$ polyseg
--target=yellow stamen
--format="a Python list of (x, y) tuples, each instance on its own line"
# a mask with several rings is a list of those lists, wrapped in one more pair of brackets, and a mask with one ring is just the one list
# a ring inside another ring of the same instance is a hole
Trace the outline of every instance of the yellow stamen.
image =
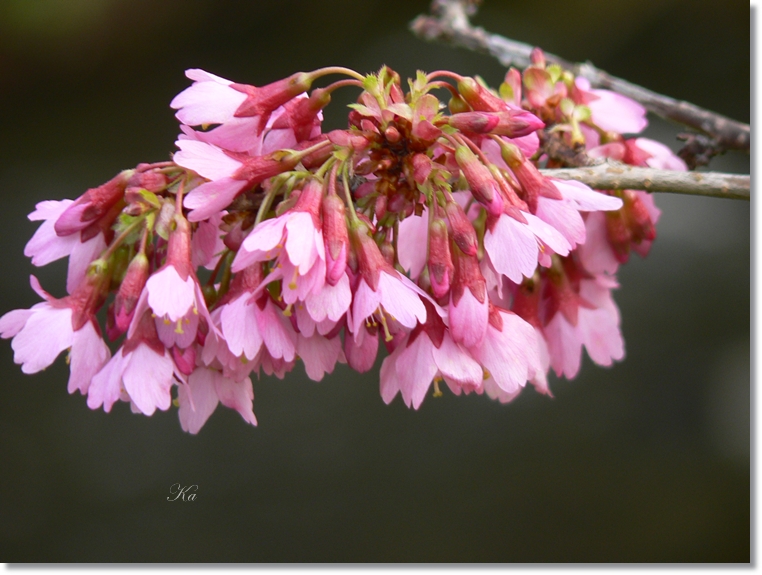
[(174, 407), (179, 408), (179, 400), (178, 398), (174, 398), (172, 402), (172, 403)]
[(380, 306), (377, 311), (380, 323), (382, 324), (385, 335), (385, 341), (390, 342), (394, 337), (390, 334), (387, 323), (386, 318)]
[[(179, 321), (178, 319), (174, 332), (178, 334), (182, 334), (184, 333), (182, 327), (182, 319), (180, 319)], [(168, 320), (167, 323), (169, 323)]]
[(288, 304), (284, 311), (283, 312), (284, 316), (289, 317), (292, 315), (292, 304)]
[(65, 360), (66, 364), (69, 365), (70, 365), (71, 359), (71, 348), (68, 348), (67, 353)]
[(440, 377), (436, 377), (433, 381), (434, 389), (433, 397), (438, 398), (436, 397), (441, 397), (443, 394), (439, 387), (439, 382), (441, 379)]
[(485, 368), (483, 368), (483, 379), (485, 380), (490, 378), (491, 376), (490, 372)]
[(163, 320), (165, 325), (170, 325), (171, 323), (170, 319), (167, 317), (166, 316)]
[(289, 288), (294, 291), (297, 287), (297, 283), (296, 282), (298, 275), (298, 268), (295, 268), (293, 276), (291, 281), (289, 284)]

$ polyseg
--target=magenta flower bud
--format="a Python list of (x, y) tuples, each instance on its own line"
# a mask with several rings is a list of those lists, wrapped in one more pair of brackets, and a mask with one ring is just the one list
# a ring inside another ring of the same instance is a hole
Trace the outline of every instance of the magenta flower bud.
[(513, 138), (525, 136), (546, 126), (541, 120), (531, 113), (523, 110), (508, 110), (500, 112), (467, 112), (450, 116), (449, 121), (450, 126), (467, 133), (482, 134), (488, 133)]
[(546, 62), (545, 58), (544, 53), (539, 47), (534, 47), (531, 52), (530, 57), (533, 66), (537, 66), (543, 68), (546, 66)]
[(322, 200), (323, 222), (322, 230), (325, 244), (326, 266), (326, 281), (331, 285), (335, 285), (345, 273), (347, 262), (347, 254), (349, 240), (346, 219), (346, 211), (344, 203), (337, 195), (329, 194)]
[(500, 94), (505, 100), (517, 106), (520, 106), (522, 94), (522, 82), (521, 73), (515, 68), (511, 67), (506, 73), (504, 83), (500, 88)]
[(500, 144), (502, 158), (515, 175), (525, 195), (524, 199), (532, 213), (536, 213), (538, 197), (542, 196), (553, 199), (562, 199), (562, 195), (553, 183), (542, 175), (536, 167), (526, 159), (518, 147), (503, 140)]
[(457, 87), (460, 94), (465, 101), (476, 111), (495, 112), (506, 110), (506, 103), (474, 79), (469, 77), (463, 77), (458, 83)]
[(445, 222), (440, 218), (434, 217), (429, 225), (428, 234), (428, 264), (429, 276), (432, 290), (436, 298), (441, 298), (449, 292), (454, 269), (450, 253), (448, 232)]
[(455, 158), (469, 185), (471, 192), (475, 199), (484, 205), (488, 210), (490, 214), (497, 217), (503, 212), (503, 201), (497, 183), (492, 176), (488, 168), (482, 164), (467, 146), (461, 146), (456, 149)]
[(477, 257), (467, 255), (456, 249), (453, 252), (453, 260), (455, 264), (454, 277), (449, 305), (450, 332), (454, 341), (461, 343), (467, 347), (472, 347), (480, 345), (484, 338), (487, 329), (489, 300), (487, 296), (486, 283), (481, 271)]
[(428, 178), (433, 168), (432, 160), (426, 155), (421, 153), (418, 153), (413, 156), (412, 162), (413, 166), (413, 177), (418, 184), (423, 184)]
[(453, 201), (446, 204), (445, 210), (452, 232), (452, 239), (461, 251), (466, 254), (472, 256), (477, 256), (478, 244), (476, 233), (471, 223), (460, 205)]
[(148, 259), (144, 253), (140, 252), (131, 261), (128, 268), (115, 299), (114, 306), (114, 317), (116, 329), (121, 333), (126, 332), (133, 318), (137, 302), (142, 292), (149, 275), (150, 266)]
[(96, 188), (89, 189), (69, 206), (61, 215), (53, 226), (57, 235), (62, 236), (70, 235), (82, 230), (109, 212), (114, 205), (122, 198), (127, 185), (135, 170), (125, 170), (111, 180)]

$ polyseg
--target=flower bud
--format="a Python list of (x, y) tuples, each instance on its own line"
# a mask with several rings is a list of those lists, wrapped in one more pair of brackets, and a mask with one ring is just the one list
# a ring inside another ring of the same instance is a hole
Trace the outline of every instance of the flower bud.
[(516, 177), (525, 195), (524, 199), (532, 213), (536, 213), (538, 197), (542, 196), (554, 199), (562, 199), (560, 192), (550, 180), (544, 177), (534, 165), (526, 159), (518, 147), (505, 141), (500, 142), (501, 156)]
[(463, 210), (457, 202), (452, 201), (445, 204), (445, 210), (452, 232), (452, 239), (461, 251), (466, 254), (472, 256), (476, 256), (478, 249), (478, 243), (476, 231)]
[(322, 228), (325, 245), (326, 267), (326, 281), (331, 285), (335, 285), (344, 274), (347, 263), (347, 251), (349, 247), (348, 231), (346, 221), (346, 211), (344, 203), (337, 195), (329, 194), (322, 200), (323, 222)]
[(462, 97), (474, 110), (479, 111), (495, 112), (507, 109), (506, 103), (483, 86), (474, 78), (464, 77), (458, 83), (457, 87), (459, 92)]
[(456, 149), (455, 158), (467, 181), (474, 198), (486, 207), (491, 215), (498, 216), (502, 213), (503, 207), (503, 202), (496, 182), (490, 173), (489, 169), (481, 163), (468, 147), (461, 146)]
[(450, 253), (448, 232), (445, 222), (440, 218), (434, 217), (429, 225), (428, 236), (428, 269), (432, 290), (436, 298), (442, 298), (450, 289), (450, 285), (454, 269)]
[(150, 266), (148, 259), (143, 252), (138, 252), (130, 263), (127, 269), (125, 276), (115, 297), (114, 308), (114, 314), (115, 326), (120, 333), (126, 332), (132, 320), (137, 302), (148, 278)]
[(500, 112), (467, 112), (450, 116), (449, 121), (450, 126), (467, 133), (482, 134), (490, 133), (511, 138), (515, 138), (525, 136), (545, 126), (543, 122), (531, 113), (523, 110), (507, 110)]

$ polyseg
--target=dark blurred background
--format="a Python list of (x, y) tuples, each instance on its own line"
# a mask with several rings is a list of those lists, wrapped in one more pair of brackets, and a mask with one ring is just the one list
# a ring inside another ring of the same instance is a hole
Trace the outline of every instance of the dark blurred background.
[[(627, 359), (607, 370), (586, 360), (576, 381), (552, 379), (553, 400), (529, 390), (505, 407), (482, 396), (427, 398), (419, 412), (408, 411), (398, 398), (387, 407), (378, 394), (378, 370), (361, 377), (342, 366), (318, 384), (307, 379), (300, 365), (283, 381), (265, 378), (255, 383), (257, 429), (244, 425), (237, 413), (220, 407), (197, 437), (181, 432), (175, 409), (146, 418), (119, 403), (110, 415), (89, 410), (83, 397), (66, 394), (68, 371), (62, 357), (44, 373), (23, 377), (7, 342), (0, 342), (0, 451), (0, 559), (13, 562), (127, 561), (304, 562), (749, 562), (750, 549), (750, 204), (739, 201), (660, 195), (659, 237), (646, 261), (635, 258), (618, 274)], [(0, 313), (38, 302), (26, 279), (33, 272), (54, 295), (64, 296), (65, 262), (35, 270), (22, 253), (37, 225), (25, 219), (37, 201), (75, 197), (139, 162), (167, 160), (178, 129), (168, 102), (189, 84), (182, 71), (196, 66), (233, 80), (257, 85), (325, 65), (345, 65), (365, 73), (387, 63), (404, 76), (442, 68), (481, 76), (497, 87), (505, 71), (489, 57), (419, 40), (406, 30), (409, 21), (429, 7), (424, 0), (323, 0), (319, 2), (200, 0), (1, 0), (0, 7), (0, 192), (4, 207), (0, 229), (4, 253)], [(746, 122), (750, 119), (750, 18), (745, 3), (705, 0), (486, 1), (474, 23), (576, 61), (588, 60), (615, 75)], [(710, 169), (749, 173), (749, 156), (731, 155), (715, 160)], [(647, 134), (676, 148), (676, 127), (654, 118)], [(196, 502), (166, 502), (171, 484), (199, 485)], [(328, 127), (339, 127), (349, 90), (327, 115)]]

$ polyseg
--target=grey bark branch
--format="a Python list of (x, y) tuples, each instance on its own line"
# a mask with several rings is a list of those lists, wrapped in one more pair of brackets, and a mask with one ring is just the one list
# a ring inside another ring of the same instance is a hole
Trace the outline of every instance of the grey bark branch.
[[(712, 137), (718, 150), (736, 150), (750, 152), (750, 126), (691, 104), (662, 95), (608, 74), (588, 62), (579, 64), (569, 62), (553, 54), (545, 53), (545, 59), (589, 80), (593, 87), (613, 90), (637, 101), (654, 114), (687, 126)], [(428, 41), (439, 40), (493, 56), (504, 66), (524, 68), (531, 64), (530, 56), (533, 46), (487, 32), (482, 28), (472, 26), (468, 18), (475, 13), (478, 0), (433, 0), (432, 11), (437, 17), (422, 15), (417, 17), (410, 26), (414, 33)]]
[(750, 200), (750, 176), (713, 172), (692, 172), (652, 169), (611, 162), (604, 162), (597, 165), (579, 168), (544, 169), (540, 171), (544, 176), (566, 180), (573, 180), (581, 182), (595, 189), (621, 189), (642, 190), (650, 192), (664, 192), (706, 196)]

